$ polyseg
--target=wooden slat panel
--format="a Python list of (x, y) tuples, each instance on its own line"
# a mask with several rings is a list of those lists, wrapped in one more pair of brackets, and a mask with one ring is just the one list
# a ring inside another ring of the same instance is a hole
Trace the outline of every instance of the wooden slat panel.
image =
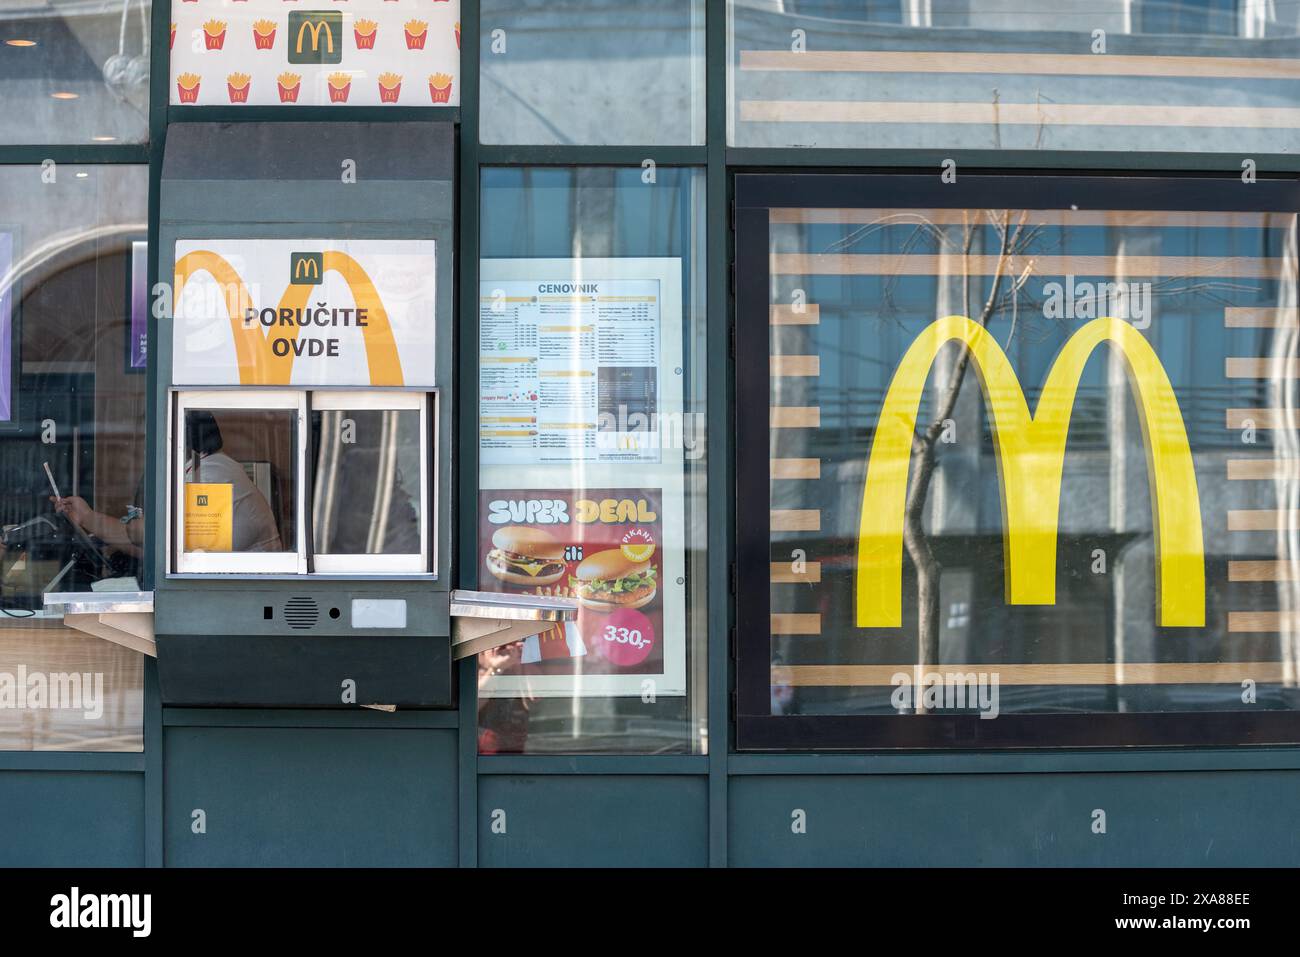
[(792, 305), (770, 305), (770, 324), (775, 326), (786, 325), (818, 325), (820, 320), (819, 306), (815, 304), (805, 304), (800, 312)]
[(860, 72), (865, 73), (956, 73), (1061, 76), (1123, 76), (1221, 78), (1300, 79), (1300, 61), (1288, 58), (1246, 58), (1240, 57), (1065, 54), (1047, 53), (981, 53), (946, 51), (835, 51), (741, 50), (739, 67), (744, 71)]
[(1292, 379), (1300, 377), (1300, 364), (1294, 356), (1276, 358), (1262, 357), (1226, 357), (1225, 362), (1225, 377), (1230, 378), (1253, 378), (1266, 379), (1279, 378)]
[(772, 355), (770, 359), (770, 376), (775, 377), (814, 377), (819, 376), (819, 356), (813, 355)]
[(1227, 630), (1231, 633), (1271, 633), (1296, 630), (1300, 623), (1300, 612), (1252, 611), (1250, 612), (1229, 612), (1228, 617)]
[[(1221, 662), (1217, 663), (1126, 663), (1121, 666), (1105, 663), (1085, 664), (945, 664), (928, 669), (942, 674), (997, 673), (1000, 685), (1119, 685), (1182, 684), (1240, 684), (1246, 677), (1260, 683), (1275, 683), (1288, 679), (1287, 665), (1279, 662)], [(773, 668), (773, 679), (786, 684), (807, 687), (878, 687), (891, 685), (894, 675), (903, 672), (915, 681), (915, 666), (911, 664), (892, 665), (811, 665), (777, 666)]]
[(775, 479), (803, 480), (820, 478), (820, 460), (815, 458), (773, 458), (770, 462), (770, 478)]
[(1228, 580), (1232, 582), (1287, 582), (1300, 581), (1300, 561), (1241, 560), (1228, 562)]
[(772, 532), (785, 531), (819, 531), (821, 526), (820, 515), (820, 510), (814, 509), (771, 509), (770, 514), (770, 528)]
[(1001, 261), (999, 256), (991, 254), (956, 257), (927, 254), (831, 254), (775, 253), (770, 256), (771, 273), (785, 275), (884, 275), (947, 275), (960, 268), (973, 275), (995, 275), (1000, 269), (1004, 275), (1018, 276), (1027, 270), (1034, 276), (1204, 276), (1275, 279), (1284, 276), (1286, 263), (1282, 258), (1236, 257), (1040, 255), (1031, 257), (1013, 256)]
[[(1297, 216), (1293, 213), (1114, 210), (1029, 210), (1025, 225), (1072, 226), (1246, 228), (1286, 228), (1294, 224)], [(880, 225), (896, 222), (902, 225), (925, 223), (937, 225), (963, 225), (984, 220), (984, 212), (956, 208), (940, 209), (918, 208), (785, 208), (769, 210), (769, 221), (773, 223), (813, 224)]]
[(748, 122), (842, 123), (884, 124), (899, 123), (990, 125), (1161, 127), (1202, 127), (1254, 129), (1300, 129), (1300, 107), (1188, 106), (1114, 103), (988, 102), (897, 101), (745, 100), (740, 103), (740, 120)]
[(1226, 307), (1225, 312), (1225, 328), (1297, 328), (1299, 311), (1296, 307), (1281, 308)]
[(1270, 430), (1295, 427), (1300, 421), (1300, 417), (1285, 409), (1277, 408), (1260, 408), (1256, 409), (1226, 409), (1225, 428), (1235, 430), (1241, 430), (1252, 424), (1254, 428)]
[(804, 564), (804, 571), (800, 573), (794, 571), (791, 562), (771, 562), (770, 567), (770, 580), (772, 584), (791, 583), (819, 583), (821, 579), (821, 562), (809, 561)]
[(784, 406), (775, 406), (770, 408), (770, 428), (820, 428), (820, 407)]
[(1227, 464), (1227, 476), (1229, 480), (1294, 480), (1300, 477), (1300, 460), (1288, 458), (1279, 459), (1263, 458), (1253, 458), (1251, 459), (1228, 459)]
[(1277, 531), (1298, 526), (1300, 522), (1300, 510), (1244, 509), (1242, 510), (1228, 510), (1228, 531)]
[(785, 635), (819, 635), (821, 631), (821, 616), (817, 614), (771, 614), (771, 633)]

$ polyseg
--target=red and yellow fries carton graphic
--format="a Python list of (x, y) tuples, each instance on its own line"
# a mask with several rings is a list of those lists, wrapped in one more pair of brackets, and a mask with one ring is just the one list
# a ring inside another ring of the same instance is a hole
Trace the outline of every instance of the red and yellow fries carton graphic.
[(459, 21), (454, 24), (454, 31), (455, 39), (458, 50), (460, 49), (461, 41), (461, 26)]
[(225, 21), (213, 19), (205, 22), (203, 27), (205, 46), (207, 50), (219, 50), (223, 48), (226, 35), (227, 25)]
[(354, 34), (357, 50), (370, 50), (374, 48), (377, 37), (377, 22), (369, 19), (359, 19), (354, 26)]
[(227, 76), (228, 97), (231, 103), (247, 103), (251, 85), (251, 75), (239, 72), (233, 72)]
[(429, 76), (428, 81), (432, 103), (449, 103), (452, 87), (452, 77), (445, 73), (436, 73)]
[(176, 35), (177, 24), (173, 21), (170, 25), (170, 30), (169, 49), (174, 49), (174, 43)]
[(200, 89), (201, 76), (196, 73), (181, 73), (177, 78), (177, 87), (179, 99), (182, 104), (192, 104), (197, 102)]
[(401, 75), (389, 72), (379, 74), (378, 80), (380, 103), (397, 103), (400, 97), (402, 79)]
[(301, 75), (290, 72), (285, 72), (278, 75), (277, 80), (277, 87), (281, 103), (292, 103), (297, 102), (301, 86)]
[(351, 74), (339, 72), (328, 74), (327, 81), (330, 101), (336, 103), (345, 103), (348, 99), (352, 78)]
[(255, 50), (271, 50), (274, 45), (277, 26), (275, 21), (264, 19), (255, 20), (252, 27)]
[(427, 36), (428, 25), (427, 21), (412, 19), (404, 24), (406, 42), (408, 49), (424, 49)]

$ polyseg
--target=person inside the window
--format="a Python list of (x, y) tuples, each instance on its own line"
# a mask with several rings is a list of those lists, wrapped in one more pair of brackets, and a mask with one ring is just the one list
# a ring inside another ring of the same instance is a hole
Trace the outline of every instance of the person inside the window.
[[(188, 412), (186, 435), (187, 445), (185, 481), (232, 485), (233, 492), (232, 550), (238, 552), (283, 551), (275, 516), (266, 499), (239, 463), (223, 452), (223, 442), (219, 426), (211, 412), (201, 410)], [(143, 542), (145, 521), (138, 508), (132, 508), (125, 517), (118, 518), (95, 511), (78, 495), (53, 499), (57, 511), (67, 517), (85, 531), (113, 548), (138, 557)]]

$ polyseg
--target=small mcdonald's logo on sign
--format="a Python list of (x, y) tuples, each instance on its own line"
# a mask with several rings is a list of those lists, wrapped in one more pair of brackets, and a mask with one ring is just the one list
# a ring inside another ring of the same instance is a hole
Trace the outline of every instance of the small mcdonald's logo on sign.
[(196, 495), (196, 502), (197, 506), (202, 507), (207, 507), (209, 504), (208, 495)]
[(294, 11), (289, 13), (288, 28), (288, 63), (293, 64), (336, 64), (341, 62), (343, 50), (342, 14), (337, 11)]
[(323, 269), (323, 253), (317, 252), (290, 252), (290, 280), (292, 285), (320, 285), (322, 281)]

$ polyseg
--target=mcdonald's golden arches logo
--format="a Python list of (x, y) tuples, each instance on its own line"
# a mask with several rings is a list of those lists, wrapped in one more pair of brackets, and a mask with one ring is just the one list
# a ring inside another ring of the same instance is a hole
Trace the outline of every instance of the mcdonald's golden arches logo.
[(1204, 549), (1199, 498), (1191, 449), (1173, 387), (1154, 349), (1130, 323), (1110, 317), (1089, 321), (1068, 339), (1047, 374), (1035, 412), (1031, 413), (1011, 362), (992, 335), (967, 317), (953, 315), (937, 320), (921, 333), (904, 354), (888, 388), (869, 455), (859, 523), (856, 593), (856, 624), (863, 628), (890, 628), (902, 625), (902, 552), (908, 477), (916, 421), (929, 370), (943, 346), (954, 341), (966, 344), (982, 387), (993, 432), (1003, 513), (1006, 601), (1014, 605), (1050, 605), (1055, 603), (1057, 537), (1065, 447), (1077, 389), (1086, 361), (1105, 342), (1123, 358), (1144, 434), (1155, 533), (1159, 621), (1163, 627), (1203, 627), (1205, 623)]
[(329, 10), (317, 11), (293, 11), (289, 13), (288, 26), (289, 39), (288, 62), (292, 64), (336, 64), (342, 61), (342, 12)]

